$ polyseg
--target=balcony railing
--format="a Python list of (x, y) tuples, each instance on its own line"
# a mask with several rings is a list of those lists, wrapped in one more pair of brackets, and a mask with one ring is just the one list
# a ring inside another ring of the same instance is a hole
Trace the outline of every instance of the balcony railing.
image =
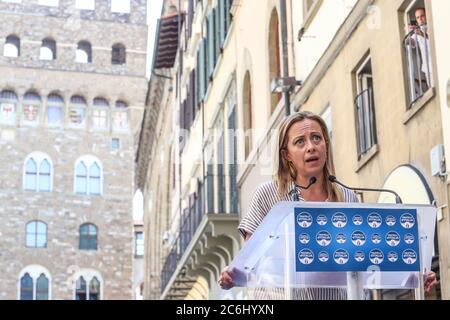
[[(426, 37), (416, 34), (416, 30), (413, 30), (404, 37), (403, 44), (406, 55), (407, 74), (409, 97), (409, 108), (427, 92), (429, 88), (433, 87), (433, 76), (431, 60), (431, 53), (427, 36)], [(426, 30), (422, 28), (422, 33), (426, 35)]]
[[(162, 270), (161, 285), (161, 293), (163, 293), (170, 281), (177, 268), (179, 263), (193, 239), (201, 223), (204, 216), (208, 214), (217, 214), (216, 210), (212, 211), (208, 211), (205, 205), (206, 201), (205, 200), (211, 201), (215, 196), (225, 197), (225, 193), (218, 190), (208, 188), (208, 183), (211, 184), (215, 180), (219, 182), (219, 186), (223, 185), (219, 181), (225, 181), (225, 179), (230, 179), (230, 177), (226, 175), (216, 176), (208, 175), (205, 178), (206, 186), (200, 183), (197, 193), (192, 194), (189, 199), (189, 206), (183, 210), (183, 213), (181, 219), (181, 225), (179, 234), (168, 256), (167, 257)], [(213, 196), (205, 196), (205, 190), (209, 195), (212, 191)], [(226, 212), (218, 212), (222, 214)]]
[(358, 94), (355, 99), (355, 103), (357, 119), (358, 148), (358, 157), (361, 158), (365, 154), (377, 143), (376, 126), (374, 107), (373, 90), (370, 88)]

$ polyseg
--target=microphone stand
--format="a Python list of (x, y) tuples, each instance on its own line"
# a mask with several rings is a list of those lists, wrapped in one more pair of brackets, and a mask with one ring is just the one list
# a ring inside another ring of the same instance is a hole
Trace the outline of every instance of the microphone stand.
[(395, 197), (396, 204), (403, 204), (403, 203), (400, 197), (395, 191), (387, 189), (383, 189), (363, 188), (356, 188), (350, 187), (345, 185), (339, 181), (337, 179), (335, 176), (329, 176), (329, 181), (336, 183), (348, 189), (356, 191), (362, 191), (381, 192), (385, 192), (393, 194)]

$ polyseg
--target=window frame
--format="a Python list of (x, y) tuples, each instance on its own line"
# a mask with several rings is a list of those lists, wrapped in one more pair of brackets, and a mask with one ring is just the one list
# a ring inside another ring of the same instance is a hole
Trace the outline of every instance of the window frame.
[[(48, 246), (48, 224), (41, 220), (31, 220), (25, 224), (25, 247), (27, 248), (34, 249), (38, 249), (47, 248)], [(45, 245), (43, 246), (38, 246), (38, 236), (43, 234), (39, 233), (38, 232), (38, 225), (40, 224), (44, 225), (45, 229)], [(29, 235), (35, 237), (31, 240), (34, 240), (34, 245), (29, 247), (28, 242), (28, 237)], [(30, 234), (28, 231), (28, 225), (33, 224), (31, 223), (35, 223), (34, 231)]]
[[(38, 126), (40, 122), (41, 116), (40, 118), (43, 103), (42, 102), (42, 98), (37, 92), (33, 91), (28, 91), (24, 94), (22, 104), (22, 112), (21, 116), (22, 124), (28, 126)], [(25, 108), (29, 106), (37, 106), (37, 115), (35, 120), (30, 120), (26, 119), (25, 112)], [(38, 100), (30, 99), (31, 96), (37, 97), (40, 99)]]
[[(40, 192), (49, 193), (53, 192), (53, 187), (54, 167), (53, 163), (49, 155), (39, 151), (35, 151), (28, 155), (25, 159), (23, 165), (22, 190), (28, 192)], [(40, 190), (40, 176), (41, 165), (45, 160), (48, 161), (50, 167), (49, 186), (49, 190)], [(35, 182), (36, 184), (34, 189), (27, 189), (26, 180), (27, 172), (26, 167), (29, 160), (33, 159), (36, 164), (36, 173)]]
[[(354, 72), (354, 76), (356, 83), (355, 90), (356, 88), (354, 99), (356, 134), (357, 157), (358, 161), (365, 164), (367, 157), (371, 158), (374, 154), (371, 151), (378, 147), (378, 138), (376, 120), (375, 98), (372, 62), (372, 56), (369, 51), (360, 62)], [(363, 75), (363, 70), (369, 66), (370, 63), (371, 72), (370, 77), (366, 77), (371, 79), (372, 86), (360, 79), (360, 75)], [(366, 104), (359, 106), (357, 99), (361, 97), (364, 99), (363, 93), (368, 92), (368, 96)], [(358, 111), (361, 107), (365, 109), (362, 112), (365, 116), (362, 123), (360, 123), (360, 118), (361, 114)], [(371, 145), (363, 150), (362, 141), (366, 146), (368, 140), (374, 140), (370, 141)], [(370, 137), (366, 136), (369, 130)], [(364, 111), (368, 111), (366, 116)], [(369, 128), (365, 128), (368, 123)], [(363, 142), (362, 136), (364, 136), (364, 140)], [(364, 130), (363, 134), (361, 130)]]
[[(135, 231), (134, 252), (135, 259), (136, 258), (143, 258), (145, 254), (145, 239), (144, 232), (142, 231)], [(142, 254), (138, 254), (138, 247), (142, 247)], [(138, 235), (142, 235), (142, 239), (138, 239)], [(138, 240), (142, 240), (142, 244), (137, 242), (139, 241)]]
[[(93, 130), (98, 131), (108, 131), (110, 127), (110, 104), (108, 100), (102, 97), (95, 97), (93, 103), (91, 119), (91, 123)], [(95, 123), (95, 116), (96, 112), (100, 112), (105, 110), (106, 114), (105, 119), (107, 124), (103, 127), (99, 126)]]
[(40, 265), (29, 265), (21, 270), (18, 276), (17, 287), (17, 300), (21, 300), (21, 279), (28, 273), (32, 280), (33, 284), (33, 291), (32, 300), (37, 300), (37, 281), (39, 277), (43, 274), (47, 278), (48, 282), (48, 291), (47, 300), (52, 300), (52, 278), (50, 272), (44, 267)]
[(103, 279), (101, 275), (98, 271), (91, 269), (82, 269), (75, 274), (73, 278), (75, 280), (73, 283), (73, 300), (77, 300), (76, 297), (77, 294), (76, 289), (76, 284), (78, 280), (82, 277), (86, 282), (86, 299), (84, 300), (90, 300), (90, 286), (91, 282), (95, 277), (99, 283), (100, 288), (99, 289), (99, 296), (97, 300), (103, 300), (103, 293), (104, 283)]
[[(50, 93), (47, 97), (45, 108), (45, 125), (49, 127), (55, 128), (59, 128), (63, 127), (64, 123), (65, 115), (65, 101), (63, 96), (57, 93)], [(61, 111), (59, 122), (49, 122), (48, 113), (50, 107), (53, 108), (59, 108)], [(53, 97), (52, 96), (60, 98), (61, 100), (57, 102), (55, 101), (50, 101), (49, 97)]]
[[(51, 61), (55, 61), (57, 58), (57, 46), (56, 42), (53, 38), (49, 37), (47, 37), (42, 40), (39, 55), (39, 60), (42, 61), (46, 61), (50, 62)], [(42, 50), (45, 48), (51, 51), (52, 56), (51, 59), (46, 57)]]
[(111, 48), (111, 64), (114, 65), (125, 65), (126, 63), (126, 58), (127, 54), (125, 45), (121, 43), (115, 43)]
[[(3, 47), (3, 56), (9, 58), (16, 58), (20, 57), (21, 42), (20, 37), (19, 37), (14, 34), (9, 34), (5, 39), (5, 41)], [(14, 46), (15, 50), (17, 51), (16, 55), (13, 55), (5, 54), (7, 47), (7, 45)]]
[[(0, 123), (6, 125), (15, 125), (17, 121), (18, 112), (19, 100), (17, 94), (14, 90), (7, 89), (3, 89), (5, 90), (0, 91)], [(4, 119), (2, 113), (3, 108), (5, 105), (9, 105), (13, 107), (12, 115), (9, 119), (5, 120)], [(3, 94), (7, 94), (14, 95), (14, 98), (8, 97), (2, 97)]]
[[(79, 244), (78, 248), (79, 250), (88, 251), (98, 251), (98, 234), (99, 236), (98, 228), (95, 224), (88, 222), (81, 224), (79, 228)], [(82, 236), (88, 237), (85, 239), (86, 247), (82, 248)], [(94, 227), (95, 233), (91, 234), (89, 228)], [(84, 227), (87, 228), (87, 233), (85, 234), (82, 233), (82, 230)], [(95, 247), (91, 246), (93, 239), (95, 239)]]
[[(81, 64), (91, 64), (93, 61), (93, 53), (92, 46), (91, 42), (90, 42), (86, 40), (82, 40), (77, 43), (77, 46), (75, 54), (75, 62)], [(80, 57), (81, 52), (83, 52), (86, 56), (86, 60), (82, 60)]]
[[(74, 180), (73, 191), (76, 195), (89, 196), (103, 196), (103, 185), (104, 181), (103, 166), (100, 160), (96, 157), (89, 155), (80, 157), (75, 163), (74, 168), (74, 176), (73, 174)], [(83, 162), (87, 169), (86, 174), (86, 193), (77, 192), (77, 166)], [(90, 169), (94, 164), (94, 162), (98, 166), (100, 171), (99, 184), (99, 193), (91, 193), (90, 182), (91, 178), (90, 173)]]

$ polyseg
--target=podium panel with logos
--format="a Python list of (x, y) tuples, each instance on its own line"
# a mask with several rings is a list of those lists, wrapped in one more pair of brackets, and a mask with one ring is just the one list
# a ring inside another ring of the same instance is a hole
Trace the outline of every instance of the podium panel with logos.
[(430, 271), (433, 252), (436, 215), (436, 208), (428, 206), (345, 203), (325, 203), (281, 202), (275, 206), (263, 220), (261, 224), (230, 265), (236, 286), (254, 288), (347, 288), (349, 297), (353, 296), (350, 290), (379, 289), (421, 289), (421, 276)]

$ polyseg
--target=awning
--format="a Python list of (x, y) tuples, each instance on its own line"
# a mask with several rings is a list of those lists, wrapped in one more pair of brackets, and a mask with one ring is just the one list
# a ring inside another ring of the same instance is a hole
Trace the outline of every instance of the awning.
[(159, 19), (158, 24), (156, 45), (154, 55), (155, 53), (154, 62), (154, 69), (169, 68), (173, 68), (177, 52), (178, 44), (178, 23), (181, 17), (181, 24), (184, 18), (184, 14), (179, 15), (177, 12), (177, 14), (163, 17)]

